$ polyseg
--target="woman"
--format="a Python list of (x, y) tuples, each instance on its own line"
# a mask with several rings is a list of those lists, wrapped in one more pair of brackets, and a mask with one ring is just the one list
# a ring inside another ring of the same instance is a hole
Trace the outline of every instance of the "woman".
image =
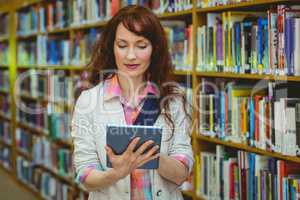
[[(97, 44), (90, 63), (92, 70), (90, 81), (95, 86), (81, 93), (76, 103), (72, 124), (72, 135), (74, 142), (74, 162), (78, 180), (90, 192), (89, 199), (112, 200), (126, 199), (137, 200), (150, 200), (155, 199), (174, 200), (183, 199), (178, 187), (181, 183), (186, 180), (193, 164), (193, 156), (190, 141), (190, 118), (187, 113), (185, 97), (176, 85), (168, 82), (171, 68), (171, 62), (168, 50), (167, 40), (159, 20), (149, 9), (139, 6), (129, 6), (120, 10), (107, 24)], [(134, 139), (122, 155), (115, 155), (112, 150), (106, 144), (106, 124), (132, 125), (141, 111), (143, 104), (149, 94), (156, 96), (160, 105), (159, 109), (160, 113), (154, 125), (163, 128), (162, 139), (160, 154), (156, 153), (157, 145), (142, 153), (152, 145), (152, 141), (147, 141), (134, 152), (138, 139)], [(159, 156), (159, 168), (154, 170), (145, 170), (136, 168)], [(106, 164), (108, 158), (112, 164), (112, 168), (108, 168)]]

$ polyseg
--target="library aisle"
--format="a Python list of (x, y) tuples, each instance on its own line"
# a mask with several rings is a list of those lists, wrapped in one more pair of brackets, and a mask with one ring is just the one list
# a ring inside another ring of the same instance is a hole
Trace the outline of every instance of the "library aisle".
[(0, 199), (9, 199), (14, 200), (18, 199), (27, 200), (36, 200), (36, 197), (31, 193), (23, 188), (22, 188), (12, 179), (9, 176), (6, 172), (1, 169), (0, 170)]

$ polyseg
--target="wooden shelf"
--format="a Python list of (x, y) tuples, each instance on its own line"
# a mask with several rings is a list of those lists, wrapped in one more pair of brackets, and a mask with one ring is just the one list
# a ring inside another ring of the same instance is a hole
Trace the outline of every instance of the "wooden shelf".
[(4, 141), (3, 140), (1, 137), (0, 141), (0, 145), (11, 148), (12, 146), (12, 145)]
[(205, 200), (205, 198), (198, 196), (192, 191), (182, 191), (181, 190), (182, 194), (195, 200)]
[(1, 161), (0, 162), (0, 169), (1, 169), (7, 173), (11, 175), (12, 171), (11, 171), (5, 167), (3, 165)]
[(4, 94), (8, 94), (10, 92), (8, 90), (0, 88), (0, 93)]
[(185, 71), (179, 70), (175, 70), (171, 72), (175, 75), (185, 75), (183, 76), (190, 75), (188, 76), (192, 75), (192, 71)]
[(227, 73), (229, 72), (196, 72), (196, 75), (200, 77), (205, 77), (220, 78), (224, 78), (243, 79), (247, 79), (262, 80), (262, 79), (274, 81), (289, 81), (300, 82), (300, 76), (283, 76), (267, 75), (249, 74)]
[(68, 32), (72, 29), (70, 27), (67, 27), (63, 28), (56, 28), (49, 30), (48, 30), (44, 33), (40, 33), (43, 34), (49, 34), (64, 33)]
[(83, 29), (96, 28), (105, 26), (107, 23), (107, 21), (96, 21), (98, 22), (84, 23), (86, 24), (76, 25), (71, 25), (70, 28), (72, 30), (78, 30)]
[(192, 9), (188, 9), (190, 10), (186, 10), (172, 13), (168, 13), (158, 14), (158, 16), (160, 19), (167, 18), (181, 17), (187, 15), (192, 15)]
[(45, 136), (49, 141), (53, 142), (59, 146), (63, 146), (68, 148), (72, 148), (72, 146), (73, 146), (71, 142), (62, 140), (57, 138), (51, 138), (44, 130), (32, 127), (29, 125), (22, 123), (18, 122), (17, 125), (19, 127), (29, 131), (39, 136)]
[(25, 129), (31, 132), (37, 134), (35, 135), (44, 136), (48, 135), (44, 132), (45, 131), (39, 128), (31, 127), (33, 126), (24, 123), (18, 122), (17, 121), (17, 126), (23, 129)]
[(235, 10), (243, 8), (247, 8), (261, 6), (273, 4), (290, 3), (291, 3), (291, 0), (252, 0), (252, 1), (237, 3), (228, 5), (213, 7), (201, 8), (197, 8), (197, 13), (215, 12), (218, 12), (231, 10), (235, 9)]
[(19, 35), (18, 34), (17, 39), (26, 39), (38, 36), (39, 35), (57, 34), (62, 33), (68, 33), (72, 30), (86, 29), (91, 28), (95, 28), (99, 27), (104, 26), (106, 25), (107, 21), (98, 21), (98, 22), (82, 24), (80, 25), (72, 25), (68, 27), (62, 28), (54, 28), (50, 30), (48, 30), (44, 32), (39, 32), (23, 35)]
[(27, 69), (44, 70), (67, 70), (74, 71), (79, 70), (77, 71), (84, 70), (87, 68), (83, 66), (67, 65), (18, 65), (17, 69)]
[(68, 148), (72, 148), (73, 146), (72, 142), (68, 141), (60, 140), (62, 139), (55, 139), (49, 138), (51, 141), (61, 146), (67, 147)]
[(0, 42), (8, 42), (9, 40), (10, 39), (6, 36), (0, 36)]
[(45, 165), (41, 165), (39, 164), (37, 165), (36, 166), (36, 167), (41, 169), (49, 173), (56, 178), (64, 182), (70, 184), (68, 185), (72, 185), (75, 183), (72, 180), (72, 178), (62, 176), (57, 172), (54, 170), (44, 166)]
[(204, 198), (205, 197), (197, 196), (195, 194), (194, 199), (197, 200), (208, 200)]
[(18, 122), (17, 123), (17, 127), (22, 128), (20, 129), (24, 129), (28, 131), (37, 136), (42, 136), (40, 137), (44, 136), (48, 138), (49, 138), (47, 133), (45, 132), (46, 131), (40, 128), (33, 127), (30, 125), (24, 123)]
[(11, 121), (10, 117), (7, 116), (3, 114), (4, 113), (0, 111), (0, 119), (6, 120), (7, 121)]
[(187, 196), (192, 198), (194, 195), (193, 191), (185, 191), (183, 190), (181, 191), (183, 195)]
[(35, 68), (37, 69), (50, 70), (72, 70), (70, 71), (77, 70), (84, 70), (87, 68), (83, 66), (67, 65), (39, 65)]
[(27, 99), (33, 101), (38, 101), (47, 102), (47, 100), (42, 97), (34, 97), (29, 94), (23, 93), (22, 92), (19, 96), (24, 99)]
[(32, 101), (41, 102), (45, 104), (49, 103), (59, 105), (63, 107), (69, 111), (71, 111), (73, 109), (73, 105), (66, 104), (66, 102), (62, 101), (51, 101), (48, 99), (43, 98), (45, 97), (34, 97), (29, 94), (23, 93), (19, 95), (20, 98), (25, 99)]
[(33, 127), (27, 124), (19, 122), (17, 122), (17, 126), (21, 128), (25, 129), (39, 136), (47, 136), (47, 132), (46, 134), (45, 131), (43, 129), (39, 128)]
[(247, 145), (229, 141), (224, 141), (219, 139), (201, 135), (197, 135), (197, 139), (201, 141), (203, 141), (219, 145), (221, 145), (232, 148), (240, 150), (246, 151), (263, 155), (272, 157), (283, 160), (295, 162), (300, 163), (300, 158), (298, 157), (288, 156), (278, 153), (260, 149), (259, 148), (251, 147)]
[(17, 35), (16, 38), (18, 40), (24, 40), (33, 38), (38, 36), (39, 34), (39, 32), (33, 32), (33, 33), (21, 35)]
[(17, 64), (17, 69), (35, 69), (38, 67), (35, 65), (25, 65)]
[(21, 150), (17, 147), (17, 154), (23, 157), (27, 160), (32, 160), (32, 155), (30, 155), (27, 153)]
[(78, 30), (83, 29), (96, 28), (105, 26), (107, 23), (107, 21), (96, 21), (94, 22), (87, 23), (76, 25), (72, 25), (68, 27), (63, 28), (59, 28), (51, 30), (49, 30), (41, 34), (50, 34), (61, 33), (68, 32), (72, 30)]
[(19, 4), (17, 8), (18, 10), (32, 5), (36, 4), (40, 2), (42, 2), (42, 0), (28, 0), (24, 1), (18, 2)]

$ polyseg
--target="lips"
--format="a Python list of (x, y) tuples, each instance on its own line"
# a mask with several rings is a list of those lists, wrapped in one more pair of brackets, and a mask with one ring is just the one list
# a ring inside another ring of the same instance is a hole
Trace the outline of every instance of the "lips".
[(125, 64), (125, 66), (129, 69), (133, 69), (131, 70), (138, 68), (139, 64)]

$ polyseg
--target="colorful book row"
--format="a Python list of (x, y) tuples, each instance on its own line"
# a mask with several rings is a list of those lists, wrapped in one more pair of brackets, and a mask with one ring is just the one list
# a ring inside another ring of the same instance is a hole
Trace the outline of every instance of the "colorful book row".
[(253, 85), (230, 82), (218, 89), (213, 91), (205, 89), (200, 92), (199, 97), (199, 130), (200, 134), (219, 138), (226, 141), (231, 141), (245, 144), (266, 150), (278, 152), (290, 156), (297, 156), (300, 152), (300, 126), (299, 122), (300, 110), (300, 97), (298, 92), (299, 88), (296, 83), (291, 85), (285, 84), (284, 86), (273, 83), (269, 83), (264, 86), (265, 90), (256, 90)]
[(198, 176), (196, 180), (196, 193), (206, 199), (218, 199), (222, 200), (229, 199), (263, 199), (282, 200), (297, 199), (299, 198), (300, 180), (300, 165), (297, 163), (293, 163), (276, 159), (269, 157), (242, 151), (233, 152), (217, 144), (215, 152), (201, 152), (201, 154), (196, 156), (196, 165)]
[(292, 6), (278, 5), (276, 9), (271, 9), (266, 12), (246, 12), (234, 11), (219, 13), (207, 13), (207, 24), (202, 26), (197, 29), (198, 62), (197, 67), (197, 71), (206, 71), (229, 72), (255, 74), (295, 75), (300, 75), (300, 59), (298, 55), (300, 51), (300, 11), (298, 6)]

